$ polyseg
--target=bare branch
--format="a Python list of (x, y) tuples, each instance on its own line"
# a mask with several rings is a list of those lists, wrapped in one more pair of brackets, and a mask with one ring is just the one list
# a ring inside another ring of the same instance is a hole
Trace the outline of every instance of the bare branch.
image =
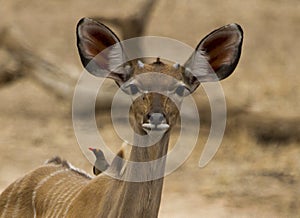
[(72, 77), (72, 75), (53, 64), (45, 60), (26, 47), (24, 42), (20, 39), (13, 35), (9, 28), (4, 28), (0, 33), (0, 55), (1, 59), (0, 66), (0, 84), (2, 87), (16, 80), (25, 76), (30, 76), (41, 85), (45, 88), (49, 89), (58, 96), (66, 98), (72, 96), (73, 88), (76, 82), (77, 78)]
[[(73, 90), (79, 75), (74, 75), (67, 71), (44, 59), (25, 46), (26, 45), (20, 37), (16, 37), (11, 31), (10, 28), (4, 28), (0, 33), (0, 87), (2, 87), (26, 76), (30, 76), (39, 84), (43, 87), (50, 90), (53, 93), (60, 97), (71, 99), (73, 94)], [(126, 39), (143, 35), (147, 26), (151, 12), (157, 0), (149, 0), (144, 3), (136, 13), (124, 19), (121, 19), (117, 17), (113, 18), (97, 17), (101, 22), (108, 23), (115, 25), (121, 30), (123, 38)], [(110, 100), (112, 96), (108, 93), (105, 97), (105, 102)], [(103, 103), (103, 98), (101, 102)]]
[(14, 51), (16, 51), (15, 47), (11, 42), (9, 34), (9, 29), (7, 28), (3, 28), (0, 32), (0, 86), (2, 86), (6, 84), (8, 84), (24, 76), (23, 71), (24, 73), (24, 66), (21, 60), (20, 59), (19, 54)]

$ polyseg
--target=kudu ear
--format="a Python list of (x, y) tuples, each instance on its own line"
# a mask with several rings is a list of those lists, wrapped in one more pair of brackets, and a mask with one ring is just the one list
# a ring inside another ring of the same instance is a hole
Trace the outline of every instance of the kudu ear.
[(88, 18), (83, 18), (78, 22), (76, 31), (77, 35), (77, 45), (82, 64), (87, 70), (87, 71), (96, 76), (101, 77), (107, 77), (113, 79), (120, 85), (127, 80), (129, 76), (129, 72), (122, 67), (125, 60), (125, 54), (119, 39), (108, 27), (101, 23), (92, 19)]
[(221, 80), (229, 76), (234, 70), (238, 63), (240, 57), (243, 38), (243, 32), (241, 27), (237, 24), (229, 24), (218, 29), (214, 31), (209, 34), (199, 43), (194, 52), (185, 64), (185, 71), (184, 75), (186, 79), (186, 81), (190, 87), (190, 91), (193, 92), (198, 86), (202, 82), (209, 82)]

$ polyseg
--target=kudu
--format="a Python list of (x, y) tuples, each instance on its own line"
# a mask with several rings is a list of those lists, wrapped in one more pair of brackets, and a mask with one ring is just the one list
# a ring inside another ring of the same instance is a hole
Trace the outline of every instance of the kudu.
[[(108, 48), (119, 42), (117, 36), (106, 26), (92, 19), (84, 18), (77, 25), (77, 44), (82, 63), (90, 73), (99, 76), (105, 76), (114, 80), (127, 94), (134, 96), (130, 111), (130, 122), (135, 132), (141, 136), (146, 136), (152, 132), (161, 132), (160, 140), (151, 146), (145, 146), (143, 139), (135, 140), (131, 150), (129, 161), (145, 163), (162, 158), (167, 154), (170, 131), (175, 124), (179, 115), (178, 104), (165, 95), (158, 92), (148, 91), (153, 85), (161, 91), (166, 91), (176, 99), (181, 99), (186, 95), (195, 91), (201, 82), (209, 82), (224, 79), (232, 73), (238, 63), (241, 52), (243, 33), (241, 27), (236, 24), (227, 25), (212, 32), (201, 41), (185, 65), (165, 63), (158, 58), (155, 62), (147, 64), (139, 60), (130, 60), (123, 64), (126, 50), (112, 54)], [(1, 217), (99, 217), (157, 217), (159, 209), (163, 184), (163, 177), (137, 182), (130, 181), (131, 176), (140, 176), (147, 179), (150, 173), (164, 174), (165, 159), (157, 165), (153, 165), (149, 168), (135, 169), (121, 162), (112, 163), (109, 170), (120, 169), (116, 164), (122, 164), (122, 175), (126, 176), (126, 181), (113, 178), (104, 173), (92, 178), (59, 158), (54, 158), (42, 166), (34, 170), (10, 185), (0, 196), (0, 211)], [(116, 67), (116, 62), (121, 64), (116, 71), (111, 70), (105, 75), (111, 63)], [(138, 77), (148, 72), (156, 72), (157, 77)], [(207, 60), (207, 67), (200, 63), (201, 58)], [(171, 82), (159, 74), (174, 78)], [(94, 62), (89, 66), (90, 61)]]

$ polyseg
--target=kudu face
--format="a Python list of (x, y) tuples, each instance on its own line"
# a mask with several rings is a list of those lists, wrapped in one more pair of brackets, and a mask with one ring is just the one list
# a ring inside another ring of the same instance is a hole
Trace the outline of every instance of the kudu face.
[(183, 66), (175, 63), (168, 63), (157, 58), (155, 62), (148, 64), (144, 63), (140, 60), (136, 60), (126, 61), (126, 54), (117, 36), (106, 26), (94, 20), (88, 18), (84, 18), (78, 23), (77, 30), (77, 44), (81, 60), (84, 66), (92, 75), (114, 79), (121, 89), (132, 97), (133, 101), (130, 110), (130, 122), (136, 132), (140, 134), (145, 134), (151, 130), (159, 130), (168, 131), (176, 122), (179, 112), (180, 105), (183, 97), (195, 91), (201, 82), (209, 82), (221, 80), (229, 76), (235, 68), (238, 62), (241, 52), (241, 48), (243, 37), (242, 29), (236, 24), (232, 24), (219, 28), (208, 35), (199, 43), (194, 52)]
[(169, 130), (176, 122), (179, 112), (180, 103), (184, 95), (188, 93), (183, 82), (183, 77), (178, 64), (175, 68), (165, 64), (158, 59), (153, 64), (145, 64), (138, 60), (136, 64), (137, 68), (134, 70), (133, 77), (120, 86), (125, 92), (132, 96), (133, 102), (130, 108), (130, 121), (135, 131), (141, 134), (149, 132), (150, 130), (163, 131)]

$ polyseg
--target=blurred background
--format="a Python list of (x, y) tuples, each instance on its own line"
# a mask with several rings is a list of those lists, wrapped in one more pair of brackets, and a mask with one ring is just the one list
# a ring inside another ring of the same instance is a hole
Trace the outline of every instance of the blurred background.
[[(198, 162), (210, 128), (210, 110), (203, 89), (198, 89), (194, 96), (199, 100), (198, 104), (201, 121), (201, 129), (197, 146), (188, 160), (176, 171), (165, 178), (160, 217), (299, 217), (300, 211), (300, 84), (299, 68), (300, 34), (300, 2), (296, 0), (285, 1), (281, 0), (224, 1), (212, 0), (179, 0), (169, 1), (163, 0), (149, 1), (143, 0), (113, 1), (97, 0), (84, 1), (74, 0), (54, 0), (50, 1), (28, 0), (0, 0), (0, 186), (0, 192), (18, 177), (40, 165), (47, 159), (58, 154), (68, 160), (74, 165), (92, 173), (92, 166), (83, 155), (77, 143), (72, 126), (71, 108), (73, 91), (82, 69), (77, 52), (75, 37), (75, 30), (78, 20), (83, 17), (96, 17), (112, 28), (122, 39), (143, 35), (163, 36), (173, 38), (195, 47), (204, 36), (213, 30), (229, 23), (239, 23), (244, 31), (244, 41), (241, 59), (233, 75), (222, 82), (228, 109), (227, 126), (222, 144), (213, 160), (204, 168), (198, 168)], [(105, 100), (98, 104), (96, 110), (99, 130), (114, 150), (122, 144), (114, 132), (110, 119), (110, 100), (115, 88), (114, 82), (108, 83), (104, 92)]]

